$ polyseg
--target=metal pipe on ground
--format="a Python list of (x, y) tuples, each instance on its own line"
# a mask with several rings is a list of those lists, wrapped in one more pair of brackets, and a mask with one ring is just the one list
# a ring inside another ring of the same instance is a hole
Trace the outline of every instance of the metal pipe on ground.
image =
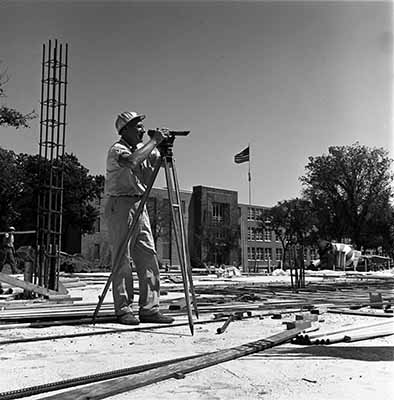
[(217, 334), (220, 334), (224, 333), (227, 328), (232, 321), (234, 321), (234, 316), (232, 315), (230, 315), (222, 326), (222, 327), (217, 328)]
[(344, 327), (340, 329), (328, 332), (320, 332), (316, 334), (309, 335), (309, 339), (313, 339), (320, 338), (327, 336), (329, 336), (340, 333), (344, 333), (352, 331), (369, 329), (372, 328), (377, 328), (388, 325), (393, 324), (393, 321), (385, 321), (377, 323), (365, 325), (357, 326), (352, 326)]
[(382, 337), (389, 336), (394, 334), (394, 331), (391, 329), (386, 329), (388, 330), (383, 330), (379, 332), (362, 332), (351, 335), (348, 335), (344, 336), (344, 342), (353, 342), (357, 341), (366, 340)]

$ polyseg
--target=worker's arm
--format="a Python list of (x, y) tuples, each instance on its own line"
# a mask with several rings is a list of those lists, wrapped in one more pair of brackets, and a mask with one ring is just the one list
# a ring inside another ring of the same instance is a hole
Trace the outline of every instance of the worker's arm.
[(153, 149), (155, 149), (157, 145), (162, 141), (152, 138), (140, 148), (135, 150), (133, 153), (127, 154), (121, 154), (119, 157), (119, 163), (121, 166), (128, 167), (134, 169), (139, 166), (142, 162), (146, 160)]
[(149, 155), (146, 161), (143, 165), (142, 171), (143, 181), (145, 183), (149, 182), (152, 176), (154, 170), (157, 164), (161, 162), (159, 159), (160, 159), (160, 153), (156, 147)]
[(146, 160), (151, 153), (157, 146), (157, 145), (161, 143), (165, 136), (168, 132), (168, 129), (162, 129), (160, 130), (156, 130), (149, 141), (140, 148), (136, 150), (132, 153), (124, 153), (119, 155), (119, 164), (124, 167), (128, 167), (134, 170), (138, 166), (145, 160)]

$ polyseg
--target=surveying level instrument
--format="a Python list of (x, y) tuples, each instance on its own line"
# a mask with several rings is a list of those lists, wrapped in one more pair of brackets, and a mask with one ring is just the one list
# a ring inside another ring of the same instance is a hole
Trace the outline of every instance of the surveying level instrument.
[[(195, 315), (198, 319), (198, 311), (192, 275), (188, 245), (186, 239), (186, 232), (181, 202), (179, 187), (173, 155), (173, 145), (176, 136), (187, 136), (191, 131), (169, 131), (169, 133), (157, 147), (160, 153), (160, 156), (154, 168), (152, 175), (135, 214), (127, 236), (122, 246), (122, 250), (117, 254), (112, 267), (112, 272), (107, 281), (93, 315), (92, 323), (95, 323), (97, 316), (105, 297), (111, 283), (113, 274), (118, 270), (122, 255), (127, 251), (130, 241), (130, 249), (133, 249), (137, 236), (138, 221), (146, 203), (161, 166), (164, 167), (171, 213), (171, 220), (174, 231), (179, 262), (181, 271), (190, 331), (194, 335), (194, 329), (191, 305), (192, 302)], [(147, 135), (152, 136), (155, 131), (149, 130)], [(190, 293), (192, 297), (190, 301)]]

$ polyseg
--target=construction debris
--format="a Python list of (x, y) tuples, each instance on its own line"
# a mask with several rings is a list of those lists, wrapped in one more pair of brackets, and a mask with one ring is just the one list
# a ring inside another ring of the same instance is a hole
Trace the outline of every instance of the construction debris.
[[(148, 359), (149, 364), (139, 365), (140, 371), (132, 376), (117, 375), (117, 370), (96, 375), (94, 369), (89, 377), (82, 376), (59, 383), (65, 388), (74, 388), (78, 385), (101, 381), (106, 373), (121, 381), (111, 385), (107, 382), (95, 383), (89, 390), (89, 396), (84, 392), (84, 388), (48, 397), (53, 398), (102, 398), (115, 394), (112, 389), (119, 387), (122, 392), (170, 378), (183, 379), (191, 372), (225, 361), (230, 354), (242, 357), (279, 345), (272, 342), (276, 336), (271, 333), (281, 331), (279, 338), (286, 338), (286, 343), (290, 341), (289, 349), (307, 348), (310, 344), (323, 346), (335, 343), (349, 343), (392, 335), (394, 331), (391, 319), (380, 321), (371, 319), (382, 314), (389, 318), (394, 315), (389, 312), (394, 294), (391, 282), (380, 280), (361, 281), (357, 278), (339, 282), (335, 280), (324, 280), (309, 282), (305, 288), (292, 289), (287, 282), (264, 282), (252, 277), (211, 282), (206, 276), (196, 276), (195, 283), (196, 298), (201, 316), (195, 323), (197, 334), (193, 342), (198, 344), (201, 333), (205, 332), (201, 344), (213, 343), (223, 350), (208, 353), (192, 354), (187, 357), (166, 361), (149, 368), (155, 359)], [(137, 335), (143, 335), (149, 332), (156, 332), (165, 335), (167, 341), (177, 343), (175, 337), (185, 337), (185, 305), (178, 279), (166, 280), (162, 283), (161, 310), (176, 317), (175, 324), (161, 326), (149, 324), (129, 328), (107, 325), (116, 323), (111, 297), (103, 306), (95, 326), (91, 326), (91, 318), (96, 302), (86, 300), (86, 295), (97, 293), (107, 278), (107, 273), (100, 272), (81, 274), (62, 274), (60, 282), (69, 293), (69, 299), (54, 295), (22, 300), (0, 299), (0, 344), (5, 350), (8, 346), (23, 346), (28, 343), (35, 342), (34, 348), (41, 345), (59, 343), (58, 352), (63, 342), (71, 352), (76, 341), (100, 344), (100, 337), (105, 335), (105, 341), (125, 339), (130, 347), (136, 340)], [(266, 338), (233, 347), (235, 343), (228, 344), (238, 332), (243, 330), (245, 339), (252, 333), (246, 326), (254, 326), (254, 335), (261, 330)], [(42, 394), (56, 388), (55, 383), (49, 384), (38, 381), (35, 387)], [(9, 398), (0, 393), (0, 398), (8, 399), (21, 397), (30, 388), (23, 388), (9, 392)], [(332, 329), (332, 321), (343, 321), (348, 324)], [(365, 313), (372, 322), (368, 324), (353, 323), (365, 319)], [(4, 289), (18, 290), (7, 283)], [(43, 330), (25, 329), (47, 327)], [(370, 292), (380, 296), (371, 298)], [(378, 302), (383, 308), (374, 308)], [(9, 390), (13, 386), (2, 386)]]

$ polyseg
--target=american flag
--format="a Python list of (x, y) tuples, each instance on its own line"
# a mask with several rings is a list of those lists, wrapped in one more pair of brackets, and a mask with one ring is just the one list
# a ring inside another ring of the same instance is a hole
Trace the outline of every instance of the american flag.
[(234, 162), (238, 164), (241, 163), (243, 163), (249, 161), (249, 146), (234, 156)]

